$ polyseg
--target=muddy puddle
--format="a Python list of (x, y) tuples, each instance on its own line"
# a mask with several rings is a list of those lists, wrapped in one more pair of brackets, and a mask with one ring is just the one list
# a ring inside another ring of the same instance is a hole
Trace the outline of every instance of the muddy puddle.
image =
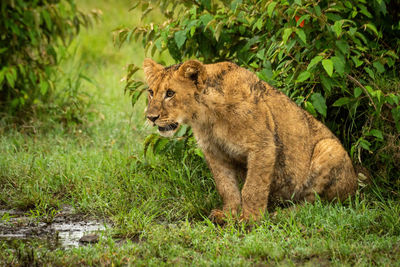
[(11, 210), (0, 210), (0, 241), (25, 240), (39, 240), (51, 245), (53, 247), (62, 247), (66, 248), (82, 246), (91, 243), (96, 243), (101, 235), (110, 225), (102, 221), (90, 220), (85, 220), (82, 216), (74, 215), (69, 208), (56, 214), (52, 221), (47, 223), (31, 217), (22, 212)]

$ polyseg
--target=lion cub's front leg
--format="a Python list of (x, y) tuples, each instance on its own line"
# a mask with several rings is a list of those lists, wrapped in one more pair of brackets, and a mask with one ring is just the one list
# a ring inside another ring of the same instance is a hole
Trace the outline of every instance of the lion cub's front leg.
[(243, 187), (241, 195), (242, 197), (242, 209), (241, 220), (247, 221), (252, 220), (259, 220), (262, 215), (265, 211), (267, 207), (270, 190), (270, 187), (274, 170), (275, 160), (275, 145), (272, 143), (256, 148), (249, 154), (247, 167), (248, 169), (245, 183)]
[(215, 182), (217, 190), (222, 198), (223, 200), (223, 206), (222, 210), (215, 209), (211, 212), (210, 217), (213, 221), (219, 223), (223, 223), (227, 216), (230, 214), (235, 217), (238, 213), (241, 203), (241, 197), (239, 188), (237, 182), (237, 176), (236, 171), (234, 166), (227, 162), (216, 157), (211, 153), (207, 153), (205, 150), (204, 154), (213, 175)]

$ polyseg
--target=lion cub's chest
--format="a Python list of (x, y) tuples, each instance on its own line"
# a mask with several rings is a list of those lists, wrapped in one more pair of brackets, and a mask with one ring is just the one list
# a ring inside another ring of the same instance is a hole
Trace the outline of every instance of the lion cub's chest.
[(203, 151), (210, 153), (219, 158), (230, 161), (235, 161), (243, 163), (246, 163), (247, 159), (247, 151), (240, 141), (236, 137), (234, 133), (230, 134), (227, 128), (223, 127), (217, 127), (204, 127), (203, 129), (199, 129), (193, 128), (195, 136), (197, 140), (198, 144)]

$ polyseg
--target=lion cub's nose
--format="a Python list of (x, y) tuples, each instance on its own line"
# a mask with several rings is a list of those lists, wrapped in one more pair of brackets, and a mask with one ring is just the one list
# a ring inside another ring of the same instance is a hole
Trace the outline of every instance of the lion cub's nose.
[(148, 115), (147, 117), (150, 121), (154, 122), (161, 116), (157, 115), (159, 116), (154, 116)]

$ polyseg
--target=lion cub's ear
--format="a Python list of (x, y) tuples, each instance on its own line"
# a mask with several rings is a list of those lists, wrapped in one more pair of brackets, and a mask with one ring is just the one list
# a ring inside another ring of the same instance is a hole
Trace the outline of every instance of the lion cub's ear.
[(143, 63), (143, 68), (147, 84), (151, 87), (154, 82), (164, 68), (163, 66), (157, 63), (151, 59), (150, 58), (146, 58)]
[(192, 80), (197, 86), (200, 90), (203, 86), (207, 76), (205, 67), (204, 66), (200, 61), (194, 60), (190, 60), (188, 61), (187, 61), (181, 65), (178, 71), (178, 74), (182, 77)]

